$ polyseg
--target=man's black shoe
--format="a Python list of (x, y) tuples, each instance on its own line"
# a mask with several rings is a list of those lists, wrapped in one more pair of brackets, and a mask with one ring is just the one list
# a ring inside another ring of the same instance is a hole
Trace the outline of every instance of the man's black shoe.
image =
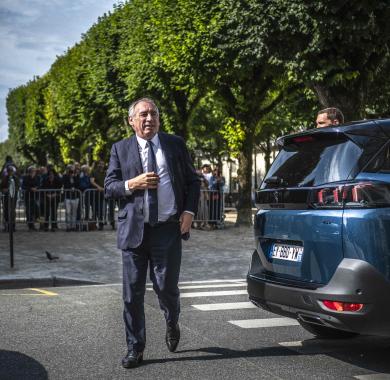
[(138, 352), (135, 350), (129, 350), (127, 354), (122, 360), (122, 366), (125, 368), (133, 368), (138, 366), (142, 363), (143, 359), (143, 352)]
[(177, 324), (173, 327), (167, 325), (166, 336), (165, 338), (167, 347), (170, 352), (175, 352), (179, 343), (180, 339), (180, 331), (179, 324)]

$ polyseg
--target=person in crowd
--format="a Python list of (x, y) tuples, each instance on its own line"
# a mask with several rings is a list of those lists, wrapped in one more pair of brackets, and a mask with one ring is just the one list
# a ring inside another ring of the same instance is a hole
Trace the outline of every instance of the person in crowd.
[(94, 164), (90, 179), (92, 187), (96, 190), (93, 194), (94, 209), (93, 218), (95, 220), (97, 220), (99, 230), (102, 230), (104, 225), (104, 208), (105, 204), (104, 199), (104, 180), (106, 171), (105, 170), (105, 165), (103, 160), (99, 160)]
[(86, 164), (81, 166), (80, 178), (79, 182), (80, 190), (82, 191), (83, 195), (83, 199), (84, 205), (83, 203), (84, 211), (84, 220), (88, 223), (89, 223), (90, 217), (90, 212), (94, 209), (94, 205), (93, 201), (94, 199), (92, 196), (91, 191), (93, 188), (90, 179), (90, 167)]
[(39, 176), (40, 184), (41, 185), (44, 180), (47, 176), (48, 170), (47, 166), (41, 166), (39, 169), (38, 173), (36, 174)]
[[(81, 213), (82, 209), (82, 202), (80, 198), (77, 209), (77, 219), (76, 228), (79, 232), (82, 228), (81, 227), (81, 221), (82, 217)], [(73, 165), (74, 167), (74, 176), (80, 179), (81, 171), (81, 165), (80, 163), (76, 161)], [(79, 192), (79, 196), (81, 195)]]
[(210, 183), (212, 180), (213, 172), (212, 174), (212, 169), (210, 164), (204, 164), (201, 169), (202, 169), (202, 174), (206, 181), (207, 181), (209, 189), (211, 189), (211, 185)]
[(319, 111), (317, 115), (316, 122), (316, 126), (317, 128), (321, 128), (331, 126), (342, 124), (344, 123), (344, 116), (340, 109), (333, 107), (329, 107), (331, 108), (326, 108)]
[(200, 181), (200, 194), (198, 207), (198, 211), (196, 215), (196, 220), (198, 220), (192, 224), (194, 228), (208, 229), (208, 213), (209, 215), (208, 208), (208, 182), (205, 178), (203, 174), (201, 169), (197, 170)]
[(211, 220), (210, 224), (214, 227), (221, 223), (222, 219), (223, 203), (223, 194), (225, 183), (225, 179), (222, 175), (221, 169), (215, 168), (213, 172), (210, 197), (211, 199)]
[(0, 176), (5, 175), (7, 175), (7, 167), (10, 166), (14, 167), (17, 173), (18, 171), (18, 169), (12, 158), (12, 157), (13, 156), (7, 155), (5, 159), (5, 161), (2, 167), (0, 172)]
[(39, 216), (39, 209), (38, 202), (37, 191), (40, 185), (40, 180), (37, 174), (37, 170), (35, 166), (30, 166), (27, 170), (27, 175), (23, 177), (22, 188), (24, 191), (24, 198), (26, 214), (26, 218), (29, 231), (35, 231), (36, 229), (34, 224)]
[(74, 172), (76, 176), (77, 175), (80, 174), (81, 170), (81, 164), (79, 162), (75, 161), (73, 164), (74, 168)]
[(116, 229), (115, 222), (115, 209), (116, 201), (112, 199), (108, 199), (106, 202), (107, 207), (105, 210), (105, 211), (107, 214), (107, 219), (111, 226), (114, 231)]
[(212, 171), (211, 165), (205, 163), (202, 167), (202, 171), (203, 175), (207, 182), (208, 186), (208, 217), (209, 217), (207, 226), (213, 229), (216, 223), (216, 216), (214, 212), (215, 210), (215, 206), (214, 204), (217, 198), (217, 194), (215, 194), (214, 183), (215, 179), (213, 169)]
[(111, 157), (105, 180), (105, 196), (119, 201), (117, 248), (122, 249), (123, 267), (123, 285), (124, 319), (128, 352), (122, 361), (122, 366), (126, 368), (136, 367), (142, 363), (146, 340), (145, 331), (144, 298), (147, 270), (149, 265), (151, 279), (166, 321), (165, 341), (169, 351), (174, 352), (180, 340), (179, 315), (180, 311), (178, 282), (181, 258), (181, 238), (189, 238), (189, 231), (198, 206), (200, 183), (184, 141), (176, 136), (160, 132), (159, 110), (152, 99), (142, 98), (131, 104), (129, 110), (129, 122), (135, 133), (130, 139), (123, 140), (114, 144), (111, 150)]
[[(19, 180), (16, 174), (17, 170), (16, 167), (10, 164), (4, 168), (6, 170), (2, 173), (0, 183), (0, 190), (2, 194), (4, 226), (3, 231), (7, 232), (11, 229), (15, 232), (15, 219), (16, 217), (15, 213), (16, 207), (17, 193), (19, 189)], [(12, 189), (12, 185), (14, 190), (11, 194)]]
[(44, 231), (49, 231), (49, 223), (53, 233), (58, 228), (58, 224), (57, 215), (58, 205), (61, 199), (61, 194), (60, 190), (62, 187), (62, 181), (53, 168), (49, 168), (46, 176), (42, 182), (41, 187), (44, 191), (43, 196), (44, 201), (43, 204), (45, 221), (44, 224)]
[(42, 166), (38, 168), (37, 172), (37, 176), (39, 179), (39, 188), (37, 192), (36, 193), (36, 200), (38, 207), (39, 215), (37, 219), (39, 222), (39, 228), (40, 230), (44, 230), (45, 210), (45, 192), (40, 190), (43, 182), (44, 182), (47, 177), (47, 174), (48, 170), (47, 166)]
[(77, 219), (77, 211), (79, 206), (80, 196), (79, 187), (80, 189), (80, 179), (79, 175), (75, 174), (75, 168), (73, 165), (69, 165), (66, 167), (66, 171), (62, 178), (64, 193), (65, 212), (66, 224), (66, 231), (76, 231), (81, 219)]

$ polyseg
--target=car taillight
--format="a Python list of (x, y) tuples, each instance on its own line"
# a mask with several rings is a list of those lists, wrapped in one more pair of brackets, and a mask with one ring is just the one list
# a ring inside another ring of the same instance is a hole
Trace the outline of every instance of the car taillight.
[(326, 300), (321, 300), (322, 304), (328, 309), (335, 311), (339, 311), (356, 312), (360, 311), (363, 308), (364, 304), (360, 303), (352, 303), (336, 301)]
[(311, 191), (309, 203), (315, 208), (343, 208), (342, 195), (342, 186), (334, 186), (332, 187), (326, 187), (318, 189)]
[(347, 208), (365, 208), (390, 207), (390, 185), (385, 183), (365, 182), (361, 182), (349, 186), (345, 186), (343, 190), (343, 196), (346, 209)]
[(315, 208), (367, 208), (390, 207), (390, 184), (369, 181), (345, 185), (333, 186), (316, 189), (311, 192), (309, 203)]

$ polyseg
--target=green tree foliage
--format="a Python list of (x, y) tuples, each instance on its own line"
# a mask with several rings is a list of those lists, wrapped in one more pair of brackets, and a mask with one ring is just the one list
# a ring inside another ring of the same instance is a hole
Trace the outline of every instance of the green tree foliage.
[(212, 20), (213, 3), (209, 1), (205, 2), (200, 2), (192, 0), (171, 0), (167, 1), (157, 0), (145, 2), (140, 0), (136, 0), (127, 4), (124, 8), (126, 15), (123, 22), (127, 26), (121, 50), (120, 60), (125, 80), (128, 86), (129, 99), (133, 99), (146, 94), (157, 99), (162, 112), (163, 124), (166, 130), (174, 132), (188, 139), (190, 131), (190, 122), (193, 112), (207, 91), (207, 77), (203, 73), (204, 62), (208, 59), (207, 50), (202, 48), (210, 46), (207, 42), (210, 38), (210, 27)]
[(7, 108), (9, 123), (9, 135), (15, 149), (32, 162), (42, 165), (46, 163), (48, 155), (57, 161), (58, 157), (58, 146), (53, 135), (47, 126), (47, 121), (44, 114), (44, 92), (47, 87), (47, 76), (41, 78), (37, 77), (25, 86), (21, 86), (9, 92), (7, 99)]
[(72, 160), (82, 160), (91, 149), (94, 157), (107, 158), (111, 143), (132, 132), (126, 123), (128, 103), (141, 96), (150, 96), (156, 99), (161, 110), (164, 130), (184, 136), (193, 151), (217, 164), (224, 157), (237, 157), (239, 162), (240, 201), (238, 223), (251, 223), (252, 158), (254, 149), (264, 152), (269, 166), (273, 141), (278, 135), (313, 126), (316, 109), (323, 106), (340, 106), (348, 119), (389, 114), (389, 31), (390, 4), (384, 0), (373, 2), (362, 0), (351, 2), (344, 0), (311, 1), (295, 0), (149, 0), (133, 0), (117, 5), (112, 13), (102, 16), (82, 38), (80, 42), (58, 57), (47, 74), (11, 91), (7, 99), (10, 139), (15, 143), (15, 149), (31, 161), (42, 163), (48, 153), (50, 158), (66, 163)]
[(252, 219), (251, 208), (252, 175), (253, 154), (256, 131), (261, 134), (264, 129), (258, 127), (259, 123), (281, 102), (292, 92), (299, 88), (299, 83), (288, 78), (286, 73), (278, 63), (277, 58), (278, 51), (275, 44), (278, 40), (275, 31), (275, 16), (272, 10), (272, 2), (256, 1), (244, 1), (222, 0), (220, 4), (220, 17), (218, 33), (214, 37), (214, 43), (219, 49), (219, 56), (215, 58), (216, 76), (213, 83), (216, 92), (225, 104), (225, 110), (229, 117), (224, 129), (225, 137), (230, 144), (230, 148), (237, 153), (239, 164), (238, 176), (241, 190), (239, 202), (237, 223), (251, 223)]
[(390, 32), (389, 18), (390, 14), (389, 1), (373, 1), (361, 0), (352, 2), (344, 0), (310, 1), (293, 0), (280, 2), (279, 12), (283, 12), (282, 23), (284, 41), (280, 53), (280, 58), (294, 75), (304, 81), (307, 87), (311, 88), (315, 91), (322, 106), (337, 106), (342, 109), (348, 120), (366, 117), (368, 113), (383, 114), (383, 107), (388, 103), (381, 96), (382, 92), (378, 91), (388, 80)]

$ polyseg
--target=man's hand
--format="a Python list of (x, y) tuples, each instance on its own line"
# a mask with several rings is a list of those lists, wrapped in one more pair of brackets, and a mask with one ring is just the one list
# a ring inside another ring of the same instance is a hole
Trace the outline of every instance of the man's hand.
[(131, 190), (154, 189), (158, 187), (157, 186), (159, 181), (159, 176), (153, 172), (145, 172), (147, 173), (143, 173), (138, 176), (127, 181), (128, 183), (128, 188)]
[(181, 235), (190, 231), (193, 219), (193, 215), (187, 212), (183, 212), (180, 217), (180, 223)]

